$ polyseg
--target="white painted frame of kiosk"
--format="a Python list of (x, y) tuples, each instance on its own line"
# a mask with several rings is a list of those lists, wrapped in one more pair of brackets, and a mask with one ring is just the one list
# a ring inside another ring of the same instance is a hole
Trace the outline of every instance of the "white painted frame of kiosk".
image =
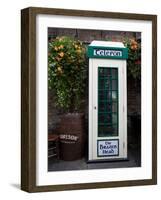
[[(100, 58), (89, 58), (89, 124), (89, 134), (88, 141), (89, 139), (88, 146), (88, 161), (115, 160), (123, 160), (127, 159), (127, 88), (126, 59), (122, 59)], [(118, 96), (118, 136), (114, 136), (98, 137), (98, 82), (98, 67), (108, 67), (117, 68), (118, 70), (118, 91), (119, 95)], [(99, 156), (98, 153), (98, 141), (103, 141), (118, 141), (118, 151), (115, 155), (111, 155)], [(125, 48), (123, 44), (119, 42), (109, 42), (97, 41), (93, 41), (90, 46), (103, 46), (121, 48)]]

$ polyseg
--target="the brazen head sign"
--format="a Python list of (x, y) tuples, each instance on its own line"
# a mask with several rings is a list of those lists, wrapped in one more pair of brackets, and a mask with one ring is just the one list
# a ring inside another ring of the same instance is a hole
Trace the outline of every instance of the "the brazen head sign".
[(115, 156), (119, 154), (119, 150), (118, 145), (119, 141), (116, 139), (112, 140), (98, 140), (97, 148), (98, 152), (97, 151), (98, 156), (112, 156), (116, 155)]

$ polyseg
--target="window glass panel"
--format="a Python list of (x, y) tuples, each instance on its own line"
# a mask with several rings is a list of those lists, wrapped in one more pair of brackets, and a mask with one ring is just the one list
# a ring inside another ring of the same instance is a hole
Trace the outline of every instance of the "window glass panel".
[(117, 125), (113, 125), (112, 129), (113, 131), (113, 135), (111, 136), (117, 136), (118, 134), (118, 129)]
[(105, 81), (105, 88), (103, 89), (108, 90), (110, 90), (111, 84), (110, 85), (110, 81), (111, 80), (107, 79)]
[(113, 124), (117, 124), (117, 115), (118, 114), (114, 113), (112, 115), (112, 122)]
[(107, 101), (111, 101), (111, 91), (107, 90), (109, 91), (106, 91), (107, 95)]
[(112, 103), (110, 102), (111, 103), (107, 103), (107, 112), (111, 112), (112, 110)]
[(112, 78), (117, 78), (118, 76), (118, 69), (117, 68), (113, 68), (111, 69), (112, 73)]
[(113, 102), (112, 105), (112, 112), (117, 112), (117, 102)]
[(106, 111), (106, 103), (100, 102), (99, 105), (99, 112), (103, 112)]
[(117, 80), (112, 80), (112, 90), (117, 90)]
[(118, 134), (118, 70), (117, 68), (105, 67), (99, 67), (98, 70), (98, 136), (100, 137), (113, 136), (117, 136)]
[(99, 137), (113, 136), (117, 136), (118, 135), (118, 131), (117, 126), (105, 125), (100, 125), (98, 130), (99, 132)]
[(117, 92), (116, 91), (112, 91), (112, 100), (117, 100)]

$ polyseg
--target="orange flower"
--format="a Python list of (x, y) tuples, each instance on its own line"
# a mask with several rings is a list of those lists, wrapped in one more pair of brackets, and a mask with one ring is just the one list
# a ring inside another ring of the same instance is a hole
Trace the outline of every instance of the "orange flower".
[(62, 37), (58, 37), (58, 40), (61, 42), (65, 37), (63, 35)]
[(138, 44), (136, 40), (135, 39), (131, 39), (130, 41), (131, 49), (133, 50), (137, 50), (138, 48)]
[(54, 58), (58, 61), (60, 61), (62, 59), (59, 57)]
[(131, 39), (130, 42), (132, 45), (137, 44), (136, 40), (135, 39)]
[(59, 68), (58, 66), (57, 71), (60, 76), (63, 72), (62, 68), (60, 67)]
[(64, 57), (64, 52), (60, 52), (59, 55), (61, 58)]
[(81, 52), (81, 50), (79, 49), (76, 51), (79, 55)]
[(138, 46), (136, 45), (131, 45), (131, 49), (133, 50), (137, 50)]
[(137, 45), (138, 44), (135, 40), (132, 44), (133, 45)]
[(53, 48), (57, 51), (58, 51), (58, 47), (56, 46)]
[(64, 47), (65, 46), (61, 45), (60, 44), (59, 49), (63, 49)]

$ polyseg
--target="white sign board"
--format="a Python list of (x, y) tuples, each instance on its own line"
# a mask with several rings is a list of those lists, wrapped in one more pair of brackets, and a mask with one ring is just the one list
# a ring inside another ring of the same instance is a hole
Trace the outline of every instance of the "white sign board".
[(117, 156), (119, 153), (119, 149), (118, 140), (98, 140), (98, 156)]
[(122, 57), (122, 51), (115, 50), (111, 50), (99, 49), (94, 49), (93, 55), (96, 56), (109, 56), (113, 57), (117, 56), (118, 57)]

